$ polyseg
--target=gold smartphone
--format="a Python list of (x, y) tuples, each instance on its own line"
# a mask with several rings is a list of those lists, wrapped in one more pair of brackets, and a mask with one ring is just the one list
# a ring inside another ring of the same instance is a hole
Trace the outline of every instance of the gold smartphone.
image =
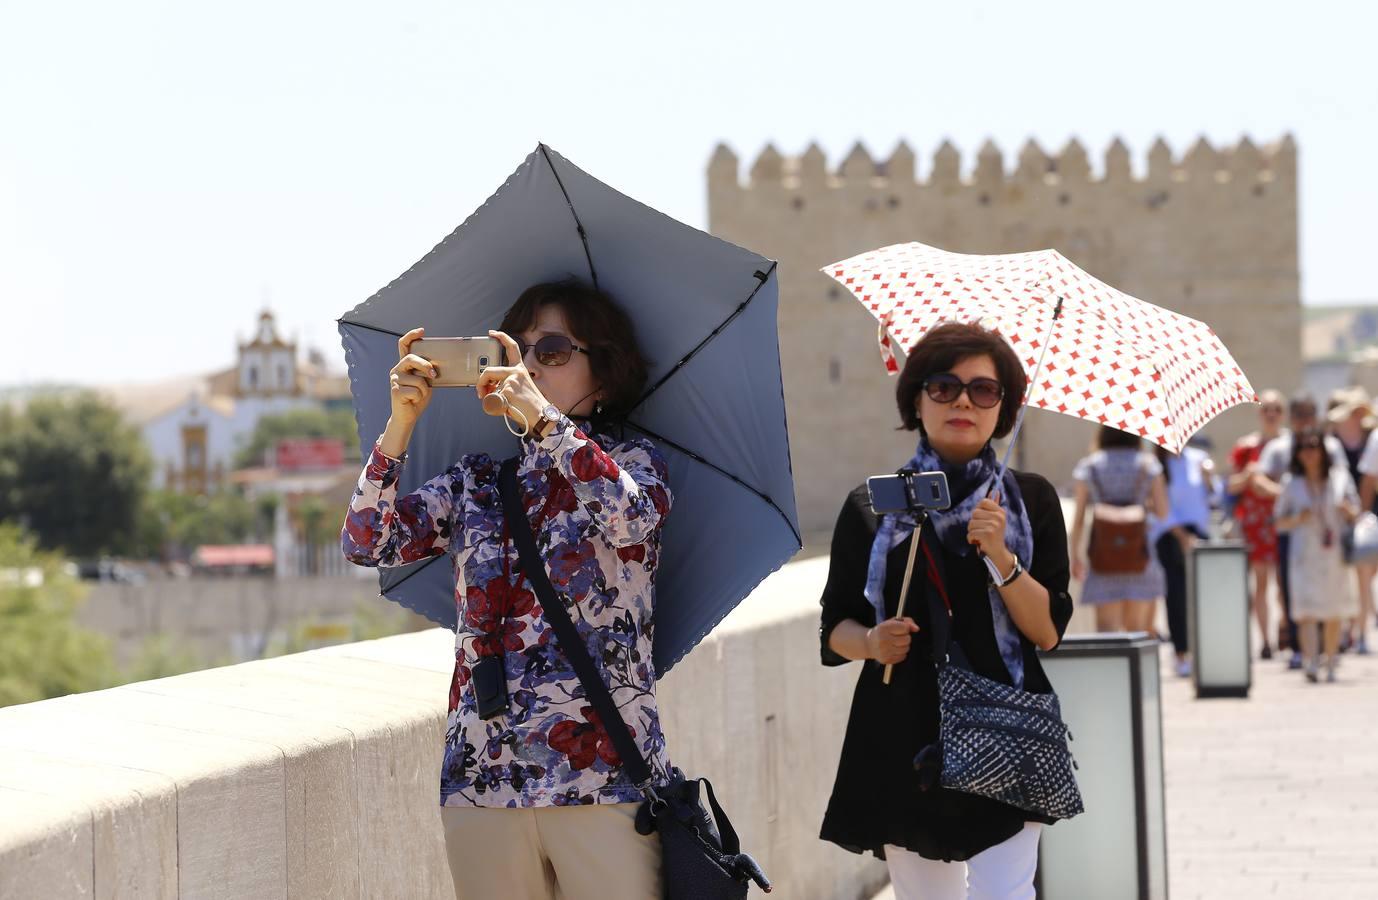
[(436, 338), (422, 338), (412, 343), (410, 352), (429, 361), (438, 373), (431, 383), (435, 387), (471, 387), (478, 384), (479, 377), (489, 366), (501, 366), (504, 362), (503, 348), (498, 340), (486, 337), (440, 337)]

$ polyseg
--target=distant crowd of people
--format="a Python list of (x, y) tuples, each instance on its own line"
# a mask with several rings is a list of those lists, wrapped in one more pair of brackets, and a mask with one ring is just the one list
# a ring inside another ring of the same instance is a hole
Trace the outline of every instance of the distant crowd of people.
[[(1244, 542), (1249, 559), (1251, 604), (1258, 631), (1258, 654), (1266, 661), (1278, 652), (1310, 681), (1335, 681), (1341, 653), (1369, 654), (1367, 627), (1374, 615), (1373, 580), (1378, 571), (1378, 518), (1374, 517), (1378, 467), (1378, 417), (1364, 389), (1350, 388), (1333, 393), (1322, 420), (1316, 399), (1301, 393), (1288, 402), (1273, 389), (1260, 394), (1259, 429), (1239, 440), (1229, 453), (1229, 475), (1220, 477), (1205, 445), (1193, 442), (1180, 454), (1145, 450), (1139, 437), (1106, 427), (1099, 432), (1095, 450), (1074, 469), (1076, 509), (1071, 537), (1073, 575), (1083, 582), (1081, 602), (1095, 607), (1099, 631), (1156, 631), (1158, 603), (1163, 602), (1179, 675), (1190, 675), (1186, 617), (1187, 562), (1196, 541), (1212, 536), (1212, 510), (1221, 511), (1219, 530)], [(1280, 604), (1276, 633), (1270, 595), (1275, 583)]]

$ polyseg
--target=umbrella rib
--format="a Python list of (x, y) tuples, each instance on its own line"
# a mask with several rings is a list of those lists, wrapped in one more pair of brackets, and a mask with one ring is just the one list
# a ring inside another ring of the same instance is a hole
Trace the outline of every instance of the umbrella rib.
[(744, 481), (740, 478), (685, 447), (634, 422), (626, 421), (626, 425), (646, 435), (655, 441), (662, 443), (682, 453), (691, 459), (716, 471), (756, 495), (779, 513), (791, 530), (798, 544), (802, 547), (802, 540), (798, 530), (775, 501), (763, 492)]
[(677, 363), (654, 385), (643, 394), (632, 407), (633, 411), (640, 406), (682, 368), (715, 337), (742, 313), (769, 279), (777, 264), (773, 260), (765, 272), (757, 271), (753, 273), (757, 280), (757, 284), (745, 300), (721, 323), (715, 328), (696, 346), (691, 350)]
[(348, 321), (342, 318), (336, 320), (338, 325), (346, 325), (352, 327), (362, 328), (400, 338), (402, 335), (401, 333), (359, 322)]
[(592, 260), (586, 231), (579, 218), (561, 178), (550, 157), (547, 146), (541, 143), (539, 148), (553, 175), (570, 210), (580, 236), (588, 265), (593, 286), (597, 290), (599, 286), (598, 279)]

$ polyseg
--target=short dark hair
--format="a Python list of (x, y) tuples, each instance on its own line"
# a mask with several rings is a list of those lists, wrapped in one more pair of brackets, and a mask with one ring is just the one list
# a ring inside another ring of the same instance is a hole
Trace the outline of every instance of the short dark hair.
[[(1314, 396), (1306, 392), (1300, 392), (1293, 395), (1289, 400), (1288, 411), (1289, 417), (1294, 418), (1301, 416), (1308, 418), (1318, 416), (1319, 406)], [(1309, 410), (1305, 414), (1302, 410)]]
[(925, 382), (933, 375), (949, 372), (960, 360), (983, 356), (989, 357), (993, 363), (1004, 393), (993, 437), (1002, 439), (1012, 430), (1025, 395), (1028, 380), (1022, 365), (1013, 349), (999, 333), (975, 324), (949, 322), (938, 325), (927, 333), (910, 351), (896, 388), (896, 398), (903, 429), (919, 431), (926, 436), (916, 402)]
[(1323, 459), (1322, 472), (1328, 473), (1332, 465), (1328, 450), (1325, 445), (1325, 432), (1318, 428), (1307, 428), (1293, 433), (1292, 438), (1292, 449), (1289, 464), (1289, 469), (1295, 476), (1305, 476), (1305, 469), (1301, 462), (1300, 452), (1304, 444), (1313, 443), (1318, 443)]
[(631, 320), (609, 295), (578, 280), (572, 279), (536, 284), (524, 291), (504, 316), (499, 329), (513, 337), (532, 326), (540, 309), (552, 305), (559, 306), (574, 338), (588, 347), (591, 372), (604, 393), (602, 419), (616, 419), (627, 415), (639, 399), (647, 381), (647, 364), (639, 349)]
[(1137, 434), (1128, 432), (1103, 424), (1097, 432), (1096, 441), (1097, 449), (1122, 448), (1131, 448), (1140, 449), (1142, 445), (1142, 438)]

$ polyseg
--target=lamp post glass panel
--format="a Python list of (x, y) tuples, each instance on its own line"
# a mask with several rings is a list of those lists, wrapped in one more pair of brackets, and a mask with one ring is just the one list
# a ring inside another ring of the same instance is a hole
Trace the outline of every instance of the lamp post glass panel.
[(1063, 717), (1074, 737), (1070, 747), (1079, 767), (1076, 774), (1087, 812), (1045, 830), (1041, 838), (1038, 883), (1040, 897), (1109, 897), (1157, 900), (1167, 897), (1167, 870), (1158, 642), (1141, 633), (1068, 636), (1058, 649), (1042, 656), (1042, 664), (1059, 698)]
[(1248, 569), (1247, 552), (1239, 542), (1210, 542), (1196, 545), (1191, 560), (1189, 606), (1189, 633), (1195, 691), (1197, 698), (1220, 697), (1247, 697), (1251, 687), (1251, 674)]

